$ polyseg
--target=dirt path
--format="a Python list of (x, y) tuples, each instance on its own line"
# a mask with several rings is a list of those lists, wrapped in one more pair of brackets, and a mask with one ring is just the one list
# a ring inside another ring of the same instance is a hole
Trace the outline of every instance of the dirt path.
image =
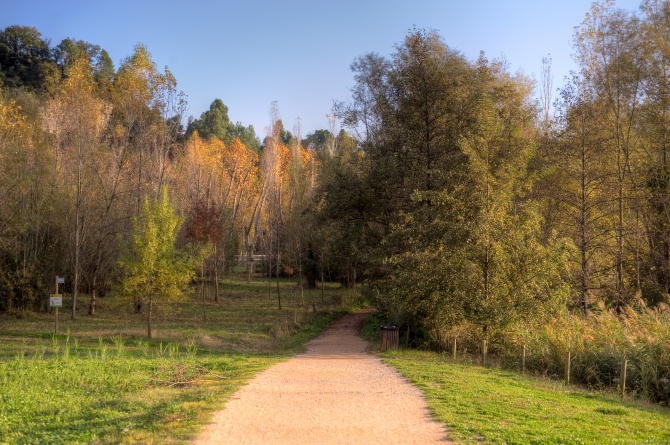
[(252, 381), (232, 396), (225, 409), (215, 414), (213, 421), (195, 441), (195, 445), (214, 444), (419, 444), (448, 443), (443, 425), (431, 419), (421, 392), (405, 380), (392, 368), (381, 363), (380, 359), (366, 351), (369, 344), (357, 335), (368, 312), (360, 312), (338, 319), (320, 336), (307, 344), (307, 352), (270, 368), (256, 376)]

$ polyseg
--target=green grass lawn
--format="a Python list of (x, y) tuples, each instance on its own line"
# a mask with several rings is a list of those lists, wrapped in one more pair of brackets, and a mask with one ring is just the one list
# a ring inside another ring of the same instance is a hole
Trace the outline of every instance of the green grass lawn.
[[(388, 351), (380, 354), (385, 362), (393, 367), (424, 392), (431, 412), (436, 419), (445, 423), (449, 438), (459, 444), (670, 444), (670, 410), (651, 405), (639, 400), (622, 400), (614, 394), (590, 392), (584, 389), (569, 387), (558, 381), (526, 376), (496, 368), (486, 368), (469, 363), (467, 357), (455, 361), (446, 355), (433, 352), (402, 349), (398, 352)], [(379, 320), (372, 316), (364, 326), (364, 337), (377, 342)]]
[(300, 351), (304, 342), (320, 333), (331, 320), (344, 312), (341, 302), (351, 298), (346, 291), (327, 284), (323, 298), (320, 290), (306, 290), (303, 308), (299, 287), (282, 280), (282, 312), (277, 309), (276, 284), (273, 280), (269, 299), (266, 280), (257, 278), (250, 283), (229, 278), (220, 286), (220, 301), (206, 300), (204, 321), (202, 303), (195, 295), (154, 322), (155, 338), (151, 341), (146, 340), (146, 323), (143, 314), (134, 314), (130, 308), (112, 295), (100, 299), (96, 316), (92, 318), (83, 312), (73, 321), (69, 319), (67, 307), (61, 310), (61, 336), (53, 335), (53, 314), (29, 314), (0, 315), (0, 443), (26, 444), (115, 443), (185, 443), (192, 439), (203, 425), (209, 421), (214, 410), (220, 409), (228, 396), (258, 372)]
[(512, 372), (455, 362), (439, 354), (431, 352), (406, 350), (395, 353), (391, 352), (383, 353), (384, 361), (397, 369), (424, 392), (433, 415), (447, 425), (449, 438), (461, 444), (670, 444), (670, 411), (636, 402), (621, 401), (614, 395), (592, 393), (579, 389), (567, 388), (559, 382), (526, 377)]

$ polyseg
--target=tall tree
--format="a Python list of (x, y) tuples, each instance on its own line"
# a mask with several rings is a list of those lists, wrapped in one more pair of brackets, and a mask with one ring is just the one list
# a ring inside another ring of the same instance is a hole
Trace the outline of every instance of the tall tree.
[(544, 153), (545, 161), (557, 167), (540, 182), (548, 203), (547, 211), (558, 215), (553, 219), (553, 230), (574, 240), (579, 253), (577, 274), (579, 285), (578, 305), (584, 313), (602, 290), (607, 288), (608, 282), (602, 279), (613, 266), (609, 253), (613, 240), (611, 226), (611, 196), (606, 189), (612, 177), (611, 165), (601, 148), (603, 144), (601, 109), (595, 100), (594, 91), (577, 76), (560, 91), (560, 100), (557, 104), (559, 113), (556, 133)]
[(210, 106), (209, 110), (201, 114), (200, 119), (196, 119), (191, 121), (188, 126), (187, 133), (192, 134), (195, 130), (204, 138), (216, 137), (221, 140), (227, 145), (230, 145), (236, 138), (240, 139), (245, 146), (259, 153), (260, 149), (260, 143), (256, 134), (253, 126), (244, 127), (240, 122), (234, 123), (230, 121), (228, 114), (228, 108), (221, 99), (215, 99)]
[(51, 81), (57, 73), (57, 68), (51, 56), (49, 40), (42, 38), (41, 34), (36, 28), (32, 27), (14, 25), (0, 30), (0, 85), (11, 88), (24, 87), (31, 90), (39, 90), (45, 87)]
[(68, 70), (68, 74), (47, 106), (44, 117), (57, 149), (57, 162), (71, 202), (70, 227), (72, 231), (71, 248), (72, 276), (73, 291), (72, 318), (76, 315), (78, 297), (80, 292), (82, 252), (88, 226), (88, 207), (93, 197), (88, 192), (88, 186), (92, 177), (91, 164), (95, 150), (99, 149), (102, 130), (106, 124), (106, 116), (103, 104), (97, 96), (94, 80), (88, 68), (88, 60), (83, 58), (76, 61)]
[[(627, 11), (615, 8), (613, 1), (595, 2), (582, 24), (577, 29), (574, 37), (575, 57), (581, 68), (581, 76), (595, 91), (598, 104), (603, 110), (602, 131), (605, 136), (603, 145), (612, 161), (613, 174), (611, 187), (615, 240), (614, 253), (615, 305), (620, 306), (629, 302), (634, 294), (627, 285), (626, 272), (630, 264), (636, 271), (636, 277), (640, 276), (639, 261), (629, 261), (631, 251), (635, 257), (639, 257), (639, 242), (630, 242), (639, 239), (639, 218), (635, 216), (638, 211), (634, 205), (641, 187), (639, 175), (635, 168), (639, 165), (640, 139), (639, 127), (645, 65), (643, 61), (644, 54), (638, 18)], [(633, 280), (636, 291), (640, 290), (640, 278)]]
[[(565, 242), (542, 239), (540, 212), (527, 196), (532, 182), (526, 166), (535, 155), (536, 110), (532, 104), (530, 82), (523, 77), (509, 74), (504, 61), (489, 62), (483, 56), (474, 64), (446, 46), (436, 33), (412, 29), (389, 61), (372, 54), (359, 59), (352, 67), (357, 74), (352, 101), (337, 108), (344, 123), (362, 136), (364, 190), (356, 190), (361, 196), (371, 193), (359, 212), (375, 242), (368, 247), (365, 255), (373, 260), (372, 279), (379, 296), (377, 303), (389, 318), (434, 341), (440, 333), (462, 323), (471, 323), (481, 327), (481, 335), (488, 336), (510, 324), (560, 307), (567, 296), (561, 279), (565, 264)], [(337, 196), (328, 195), (325, 201), (340, 202)]]

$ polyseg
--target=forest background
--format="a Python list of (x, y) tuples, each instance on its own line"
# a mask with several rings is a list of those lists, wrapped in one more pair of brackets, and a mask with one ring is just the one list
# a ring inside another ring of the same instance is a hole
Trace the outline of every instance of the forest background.
[[(620, 9), (610, 2), (595, 2), (572, 38), (578, 69), (554, 97), (549, 59), (538, 82), (511, 71), (505, 59), (468, 59), (430, 30), (411, 29), (389, 58), (367, 53), (353, 62), (354, 82), (349, 100), (335, 104), (328, 128), (303, 136), (299, 121), (288, 132), (273, 102), (267, 131), (261, 141), (253, 127), (230, 122), (226, 105), (218, 99), (197, 119), (186, 119), (186, 100), (169, 69), (159, 70), (146, 47), (139, 44), (117, 69), (102, 47), (69, 38), (54, 46), (34, 28), (13, 25), (0, 31), (0, 312), (45, 311), (54, 276), (65, 272), (73, 302), (71, 317), (94, 316), (97, 300), (111, 290), (123, 293), (138, 311), (151, 311), (154, 304), (180, 298), (179, 287), (209, 281), (215, 283), (234, 265), (234, 255), (265, 255), (264, 271), (268, 276), (297, 275), (310, 287), (328, 278), (350, 288), (361, 282), (386, 320), (401, 327), (409, 344), (446, 348), (453, 337), (472, 351), (485, 338), (494, 352), (512, 361), (518, 345), (531, 345), (530, 367), (545, 373), (557, 373), (565, 350), (580, 351), (575, 378), (595, 386), (611, 385), (622, 357), (632, 360), (631, 387), (654, 401), (670, 400), (670, 330), (667, 323), (670, 300), (670, 170), (668, 164), (670, 117), (670, 4), (659, 0), (644, 0), (638, 13)], [(153, 280), (156, 270), (171, 270), (179, 280)]]

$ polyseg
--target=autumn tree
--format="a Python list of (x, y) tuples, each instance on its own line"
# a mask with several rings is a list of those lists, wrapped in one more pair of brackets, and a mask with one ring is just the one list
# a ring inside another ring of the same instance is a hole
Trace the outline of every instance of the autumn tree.
[(642, 149), (645, 154), (641, 168), (647, 172), (646, 184), (640, 184), (644, 188), (647, 207), (642, 216), (643, 224), (648, 227), (647, 239), (649, 244), (648, 273), (646, 298), (651, 303), (657, 303), (670, 293), (670, 169), (669, 161), (670, 141), (670, 74), (667, 69), (670, 62), (670, 43), (667, 38), (670, 27), (670, 6), (667, 2), (652, 0), (642, 2), (641, 8), (644, 19), (642, 26), (646, 64), (646, 78), (644, 84), (645, 101), (640, 110), (642, 137)]
[[(214, 204), (209, 204), (203, 200), (199, 200), (189, 212), (185, 227), (185, 238), (189, 241), (197, 244), (198, 248), (201, 252), (200, 275), (200, 290), (203, 308), (203, 320), (206, 320), (205, 305), (205, 262), (210, 253), (210, 248), (216, 262), (216, 247), (221, 238), (222, 232), (222, 227), (217, 208)], [(218, 280), (216, 283), (218, 289)]]
[(545, 144), (544, 161), (551, 166), (550, 171), (540, 182), (539, 188), (547, 204), (545, 211), (553, 231), (573, 239), (578, 252), (576, 275), (579, 290), (576, 302), (584, 314), (589, 306), (609, 283), (601, 278), (607, 276), (614, 263), (610, 259), (609, 253), (612, 243), (610, 210), (611, 197), (606, 188), (612, 176), (611, 166), (601, 149), (603, 142), (601, 109), (595, 101), (594, 90), (575, 76), (560, 92), (560, 99), (557, 103), (558, 113), (557, 127), (553, 139)]
[(630, 288), (640, 291), (640, 283), (637, 279), (629, 287), (626, 270), (631, 266), (636, 269), (635, 276), (639, 276), (639, 261), (630, 261), (631, 254), (639, 257), (639, 210), (634, 206), (640, 190), (639, 173), (636, 169), (641, 148), (638, 130), (645, 65), (643, 61), (644, 52), (642, 46), (639, 19), (627, 11), (615, 8), (613, 2), (593, 3), (590, 13), (575, 33), (576, 60), (581, 65), (581, 76), (595, 91), (598, 104), (602, 111), (601, 132), (604, 137), (602, 145), (612, 163), (612, 179), (611, 184), (613, 228), (615, 233), (614, 260), (614, 303), (618, 306), (629, 302), (634, 294)]
[(58, 190), (54, 185), (56, 181), (56, 173), (54, 169), (55, 157), (47, 144), (42, 143), (43, 131), (16, 100), (8, 98), (0, 91), (0, 227), (0, 311), (40, 310), (49, 291), (43, 276), (53, 276), (66, 270), (67, 252), (67, 238), (63, 236), (66, 232), (63, 221), (53, 215), (61, 215), (63, 210), (58, 203)]
[(194, 257), (177, 248), (175, 244), (182, 222), (175, 212), (169, 199), (167, 188), (163, 187), (160, 200), (150, 204), (149, 197), (145, 198), (140, 217), (135, 219), (131, 249), (120, 260), (119, 265), (124, 273), (121, 283), (121, 290), (127, 297), (140, 299), (147, 308), (147, 338), (153, 338), (152, 319), (156, 310), (169, 310), (170, 304), (181, 301), (185, 298), (185, 290), (194, 276)]
[(71, 219), (69, 223), (72, 234), (70, 245), (71, 252), (73, 296), (72, 303), (72, 318), (76, 316), (77, 304), (80, 288), (83, 246), (87, 235), (89, 205), (93, 197), (89, 192), (88, 186), (92, 177), (91, 164), (95, 152), (100, 146), (101, 133), (106, 123), (106, 115), (103, 104), (97, 96), (94, 79), (88, 68), (88, 59), (82, 58), (74, 62), (56, 93), (46, 107), (44, 119), (56, 147), (56, 162), (70, 202), (71, 209), (68, 213)]
[(350, 200), (331, 192), (325, 198), (325, 208), (339, 202), (339, 211), (361, 220), (369, 245), (356, 244), (370, 261), (366, 271), (377, 293), (377, 305), (390, 320), (434, 342), (441, 333), (465, 322), (480, 327), (480, 335), (489, 336), (526, 316), (530, 318), (560, 308), (566, 294), (562, 279), (565, 263), (564, 242), (542, 239), (542, 217), (527, 195), (532, 183), (527, 167), (535, 152), (536, 111), (530, 99), (532, 88), (526, 78), (509, 74), (504, 61), (489, 62), (482, 55), (476, 63), (468, 62), (463, 56), (446, 46), (436, 33), (412, 29), (389, 61), (374, 54), (359, 58), (352, 67), (357, 75), (351, 103), (337, 106), (343, 122), (360, 135), (363, 160), (347, 182), (360, 184)]

